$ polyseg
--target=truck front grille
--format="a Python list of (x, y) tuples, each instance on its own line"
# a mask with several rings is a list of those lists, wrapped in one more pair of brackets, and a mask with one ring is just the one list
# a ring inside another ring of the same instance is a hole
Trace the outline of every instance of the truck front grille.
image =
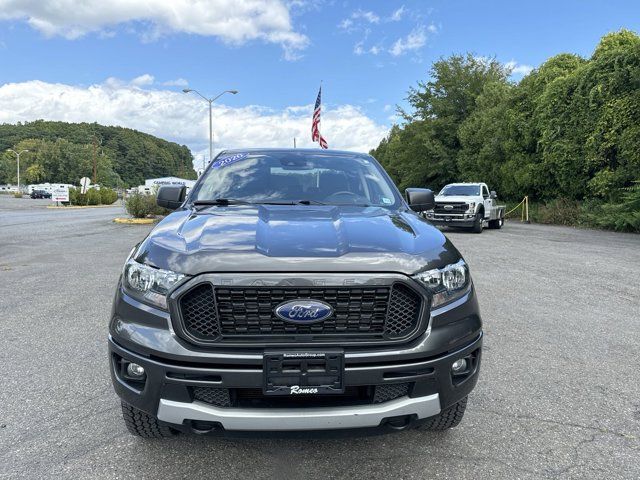
[(436, 202), (434, 213), (439, 214), (461, 214), (466, 213), (469, 207), (467, 203), (457, 202)]
[[(183, 294), (178, 301), (181, 325), (188, 337), (202, 343), (233, 341), (239, 342), (290, 341), (302, 340), (312, 342), (331, 340), (380, 341), (404, 338), (413, 333), (419, 325), (422, 302), (422, 296), (406, 285), (399, 283), (388, 286), (356, 287), (214, 287), (208, 283), (201, 283)], [(311, 299), (323, 301), (331, 305), (335, 311), (332, 316), (321, 322), (304, 325), (286, 322), (275, 315), (274, 311), (281, 303), (296, 299)]]

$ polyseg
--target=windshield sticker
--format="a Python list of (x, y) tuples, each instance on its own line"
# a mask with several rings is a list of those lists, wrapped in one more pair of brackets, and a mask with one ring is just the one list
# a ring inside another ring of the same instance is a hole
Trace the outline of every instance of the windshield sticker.
[(382, 203), (388, 205), (392, 204), (392, 200), (388, 198), (384, 197), (381, 198)]
[(236, 154), (217, 160), (213, 163), (212, 168), (216, 169), (227, 166), (231, 164), (235, 163), (244, 159), (248, 156), (248, 153), (240, 153)]

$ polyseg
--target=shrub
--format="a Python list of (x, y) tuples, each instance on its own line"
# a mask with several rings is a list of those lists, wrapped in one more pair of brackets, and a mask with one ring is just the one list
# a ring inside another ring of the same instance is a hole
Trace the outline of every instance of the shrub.
[(135, 218), (144, 218), (148, 216), (162, 215), (166, 215), (169, 211), (156, 205), (156, 195), (144, 195), (137, 193), (135, 193), (126, 198), (125, 205), (126, 211)]
[(110, 205), (114, 203), (117, 199), (117, 195), (116, 191), (109, 188), (104, 188), (104, 187), (99, 190), (101, 204), (106, 205)]
[(548, 224), (571, 225), (575, 225), (579, 223), (580, 213), (580, 204), (576, 201), (563, 198), (559, 198), (543, 204), (537, 205), (535, 209), (530, 209), (530, 219), (537, 223)]
[(87, 204), (90, 205), (99, 205), (101, 202), (101, 196), (99, 191), (98, 190), (91, 188), (93, 189), (89, 189), (86, 195), (87, 199)]
[(78, 192), (77, 197), (77, 205), (84, 206), (88, 205), (88, 196), (85, 192), (85, 194)]
[(23, 196), (23, 194), (21, 192), (17, 192), (12, 195), (16, 198), (22, 198)]
[(87, 205), (87, 195), (80, 193), (80, 189), (78, 189), (71, 187), (69, 190), (69, 201), (70, 205), (74, 205), (85, 206)]
[(597, 208), (590, 209), (584, 214), (591, 225), (601, 228), (630, 232), (640, 232), (640, 182), (635, 182), (634, 186), (622, 190), (621, 195), (621, 201), (613, 203), (608, 203), (601, 205)]

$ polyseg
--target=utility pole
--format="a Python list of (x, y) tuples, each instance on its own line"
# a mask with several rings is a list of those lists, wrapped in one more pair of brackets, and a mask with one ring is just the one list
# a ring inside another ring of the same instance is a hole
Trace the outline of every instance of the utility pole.
[(12, 152), (16, 155), (17, 159), (17, 183), (18, 193), (20, 193), (20, 156), (21, 154), (29, 151), (28, 149), (21, 150), (20, 152), (16, 152), (16, 151), (12, 149), (10, 149), (6, 150)]
[(93, 137), (93, 184), (96, 184), (97, 172), (97, 151), (96, 153), (97, 147), (97, 140), (95, 134)]
[[(196, 94), (208, 102), (209, 106), (209, 161), (211, 162), (213, 159), (213, 140), (212, 117), (212, 104), (220, 97), (226, 93), (229, 93), (234, 95), (239, 92), (236, 90), (226, 90), (221, 93), (213, 98), (208, 98), (203, 95), (195, 89), (186, 88), (182, 91), (187, 94), (192, 92)], [(204, 158), (203, 157), (203, 173), (206, 166)]]

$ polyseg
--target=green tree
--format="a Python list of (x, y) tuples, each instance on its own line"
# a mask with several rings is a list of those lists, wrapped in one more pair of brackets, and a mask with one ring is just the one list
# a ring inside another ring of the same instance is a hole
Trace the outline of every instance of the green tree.
[(411, 108), (409, 112), (401, 111), (405, 124), (392, 129), (389, 135), (378, 148), (371, 152), (384, 166), (388, 168), (401, 188), (419, 185), (426, 185), (437, 188), (457, 178), (459, 174), (458, 163), (458, 154), (461, 147), (459, 132), (462, 123), (476, 110), (476, 101), (487, 85), (497, 83), (506, 85), (508, 70), (494, 59), (477, 58), (471, 54), (453, 56), (436, 62), (430, 72), (431, 79), (425, 82), (419, 82), (417, 87), (410, 88), (407, 99)]
[(24, 177), (26, 182), (33, 183), (38, 183), (42, 181), (45, 177), (46, 173), (44, 169), (41, 165), (37, 163), (33, 163), (26, 169)]

